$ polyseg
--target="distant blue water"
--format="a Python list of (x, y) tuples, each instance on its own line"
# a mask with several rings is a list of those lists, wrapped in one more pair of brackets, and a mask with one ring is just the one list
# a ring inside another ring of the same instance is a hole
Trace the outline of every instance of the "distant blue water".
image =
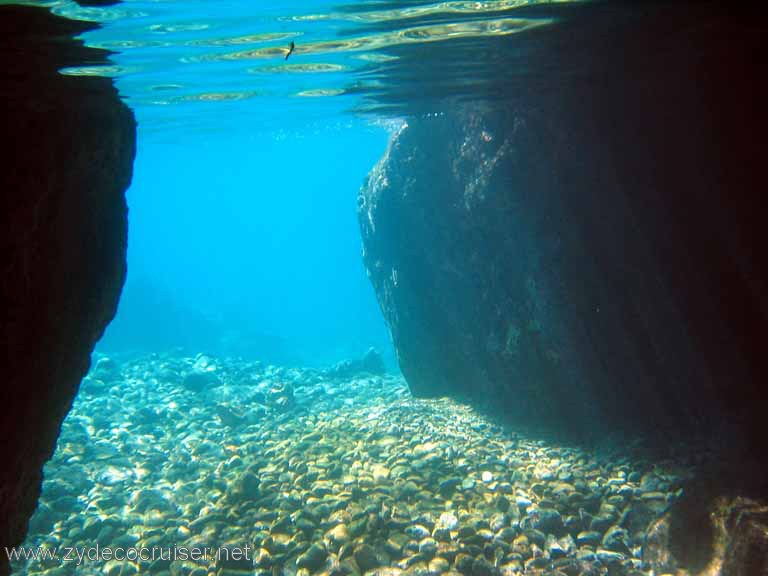
[[(137, 0), (106, 8), (81, 8), (68, 1), (53, 2), (54, 9), (68, 16), (99, 20), (104, 27), (83, 36), (87, 44), (115, 51), (112, 68), (69, 70), (64, 73), (97, 73), (114, 77), (117, 88), (138, 119), (138, 140), (133, 182), (127, 193), (129, 212), (128, 277), (117, 315), (98, 347), (106, 353), (161, 351), (180, 346), (186, 352), (244, 356), (272, 362), (308, 365), (328, 364), (363, 354), (371, 346), (376, 347), (394, 369), (395, 363), (388, 334), (363, 267), (356, 213), (356, 195), (364, 177), (385, 150), (389, 131), (382, 124), (345, 113), (355, 104), (351, 96), (334, 96), (345, 71), (364, 62), (357, 52), (306, 48), (311, 44), (336, 39), (337, 18), (316, 23), (311, 14), (332, 12), (333, 4), (323, 2), (263, 7), (240, 1), (215, 3), (188, 1), (169, 4)], [(282, 51), (294, 37), (299, 49), (287, 62)]]
[[(133, 109), (139, 124), (135, 175), (130, 191), (128, 279), (117, 316), (98, 347), (106, 353), (161, 351), (180, 346), (189, 354), (239, 355), (282, 364), (327, 364), (358, 355), (374, 345), (395, 368), (389, 336), (363, 268), (356, 213), (356, 194), (365, 176), (385, 151), (389, 125), (399, 122), (399, 114), (359, 117), (354, 111), (366, 108), (363, 94), (379, 91), (383, 77), (377, 67), (399, 59), (404, 47), (440, 55), (449, 41), (502, 37), (551, 23), (548, 14), (521, 19), (519, 1), (381, 4), (363, 1), (343, 6), (331, 0), (263, 5), (246, 0), (165, 2), (130, 0), (107, 8), (82, 8), (70, 0), (47, 2), (58, 14), (102, 22), (102, 28), (83, 35), (87, 45), (113, 51), (113, 66), (69, 68), (62, 73), (112, 76), (123, 100)], [(461, 67), (449, 85), (458, 89), (471, 66)], [(284, 56), (291, 41), (297, 45), (289, 60)]]
[[(227, 351), (282, 356), (290, 349), (292, 359), (312, 364), (334, 362), (374, 346), (389, 355), (389, 338), (361, 261), (361, 245), (356, 217), (356, 193), (366, 173), (383, 153), (387, 138), (385, 129), (350, 120), (342, 126), (329, 125), (313, 130), (253, 135), (243, 131), (145, 141), (140, 130), (133, 184), (129, 191), (129, 276), (120, 310), (104, 339), (102, 349), (111, 350), (172, 345), (176, 330), (179, 344), (212, 348), (216, 337), (229, 338)], [(167, 317), (169, 305), (151, 305), (152, 298), (162, 298), (178, 307), (175, 316), (209, 319), (221, 333), (212, 337), (206, 325)], [(259, 336), (279, 337), (282, 343), (264, 342)], [(171, 323), (170, 333), (158, 337)], [(234, 345), (231, 339), (245, 340)]]

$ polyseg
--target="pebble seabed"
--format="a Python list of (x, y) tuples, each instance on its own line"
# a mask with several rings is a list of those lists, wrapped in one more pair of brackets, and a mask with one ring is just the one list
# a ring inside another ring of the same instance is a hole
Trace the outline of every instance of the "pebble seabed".
[[(343, 377), (331, 370), (282, 368), (238, 360), (154, 355), (121, 363), (102, 357), (88, 376), (63, 427), (55, 455), (47, 465), (41, 502), (31, 521), (26, 547), (58, 550), (57, 558), (14, 561), (14, 574), (194, 575), (253, 574), (267, 576), (395, 576), (632, 575), (664, 573), (662, 554), (655, 549), (652, 525), (681, 493), (680, 484), (693, 469), (679, 460), (652, 461), (611, 451), (589, 451), (510, 431), (466, 406), (447, 399), (414, 399), (400, 376), (361, 374)], [(103, 549), (154, 549), (155, 559), (105, 559)], [(92, 551), (98, 544), (102, 558), (80, 562), (60, 560), (70, 546)], [(183, 550), (208, 547), (233, 553), (183, 559)]]

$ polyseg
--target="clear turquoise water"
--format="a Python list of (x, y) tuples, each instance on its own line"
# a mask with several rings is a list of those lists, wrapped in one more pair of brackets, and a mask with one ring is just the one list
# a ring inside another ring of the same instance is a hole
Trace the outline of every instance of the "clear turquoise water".
[[(347, 125), (351, 118), (343, 113), (364, 107), (360, 94), (374, 91), (380, 86), (379, 65), (399, 59), (398, 49), (425, 50), (432, 54), (448, 53), (447, 48), (458, 42), (503, 37), (548, 26), (556, 19), (548, 12), (530, 12), (539, 7), (550, 11), (567, 2), (504, 0), (485, 2), (450, 1), (360, 2), (346, 4), (325, 0), (261, 3), (244, 1), (128, 1), (111, 8), (82, 8), (71, 2), (52, 3), (58, 14), (100, 21), (104, 27), (83, 36), (88, 45), (116, 51), (113, 67), (69, 69), (66, 73), (109, 75), (115, 77), (122, 96), (137, 112), (144, 136), (168, 133), (169, 129), (183, 127), (206, 134), (236, 129), (255, 131), (305, 130), (317, 123)], [(472, 75), (471, 65), (451, 78), (456, 84)], [(297, 45), (288, 61), (285, 56), (291, 40)]]
[[(170, 130), (181, 128), (206, 138), (242, 130), (253, 133), (307, 130), (307, 122), (332, 121), (347, 123), (349, 119), (337, 117), (350, 104), (349, 99), (322, 97), (337, 92), (343, 88), (342, 72), (356, 65), (354, 54), (333, 53), (303, 54), (304, 46), (334, 35), (340, 23), (333, 21), (316, 22), (301, 16), (329, 9), (329, 3), (259, 3), (242, 1), (234, 2), (129, 2), (114, 8), (91, 10), (104, 24), (103, 29), (87, 34), (87, 44), (117, 51), (114, 70), (92, 70), (116, 76), (118, 89), (138, 115), (144, 137), (163, 135), (168, 139)], [(298, 43), (298, 50), (287, 62), (283, 55), (292, 39)], [(91, 70), (69, 70), (73, 74)]]
[[(599, 551), (574, 566), (585, 573), (641, 558), (641, 531), (613, 529), (627, 496), (637, 497), (637, 524), (654, 519), (680, 495), (679, 485), (692, 465), (682, 458), (658, 463), (623, 455), (591, 453), (518, 436), (453, 401), (412, 400), (401, 377), (287, 369), (285, 365), (328, 365), (378, 347), (391, 369), (396, 367), (389, 337), (361, 262), (355, 195), (369, 170), (383, 154), (391, 131), (412, 114), (437, 114), (457, 100), (493, 98), (526, 75), (526, 50), (499, 51), (497, 40), (548, 29), (564, 2), (369, 2), (343, 7), (330, 2), (130, 1), (112, 8), (82, 9), (69, 2), (49, 3), (59, 14), (102, 21), (103, 28), (84, 35), (86, 44), (115, 51), (112, 66), (63, 70), (67, 74), (109, 75), (138, 119), (138, 153), (129, 197), (129, 275), (117, 318), (108, 329), (47, 468), (42, 503), (33, 520), (27, 546), (130, 546), (254, 545), (272, 554), (251, 574), (296, 576), (300, 557), (311, 544), (329, 548), (328, 566), (337, 566), (343, 551), (328, 540), (328, 528), (349, 523), (359, 542), (374, 545), (384, 575), (439, 573), (448, 567), (412, 561), (425, 539), (417, 539), (445, 522), (472, 530), (450, 535), (455, 545), (476, 545), (475, 528), (523, 548), (519, 558), (495, 556), (502, 575), (542, 565), (542, 548), (575, 557), (577, 545)], [(215, 564), (109, 562), (78, 566), (34, 562), (16, 565), (18, 574), (214, 574)], [(216, 386), (197, 391), (186, 382), (196, 369), (216, 374)], [(576, 536), (557, 539), (541, 520), (567, 521)], [(382, 539), (370, 517), (391, 523), (398, 550)], [(531, 545), (517, 537), (536, 526), (549, 532)], [(313, 524), (303, 536), (291, 526), (295, 519)], [(246, 489), (256, 470), (261, 482), (253, 494)], [(285, 50), (292, 39), (297, 51), (286, 61)], [(158, 353), (128, 360), (127, 352)], [(278, 402), (291, 390), (288, 410)], [(311, 573), (327, 574), (325, 563)]]
[[(71, 2), (48, 3), (57, 14), (101, 22), (102, 28), (83, 35), (85, 44), (114, 51), (111, 65), (64, 69), (63, 74), (112, 76), (122, 98), (133, 110), (138, 121), (138, 153), (130, 191), (129, 275), (118, 315), (99, 347), (105, 352), (156, 351), (181, 346), (190, 353), (238, 354), (287, 363), (326, 364), (361, 354), (371, 345), (381, 350), (391, 367), (396, 366), (391, 344), (360, 260), (361, 245), (356, 219), (356, 194), (365, 176), (384, 152), (389, 135), (405, 114), (396, 107), (386, 114), (362, 114), (383, 84), (382, 73), (407, 52), (441, 58), (459, 68), (443, 70), (457, 87), (473, 84), (467, 67), (448, 50), (454, 43), (504, 37), (551, 22), (549, 15), (519, 16), (527, 2), (360, 3), (344, 6), (328, 1), (267, 3), (230, 1), (129, 1), (109, 8), (82, 8)], [(422, 113), (439, 113), (439, 101), (428, 102)], [(297, 47), (289, 59), (284, 58), (291, 40)]]
[[(68, 70), (64, 73), (95, 73), (113, 75), (120, 94), (135, 112), (139, 126), (134, 181), (128, 193), (130, 209), (129, 277), (119, 314), (100, 346), (107, 351), (160, 350), (175, 346), (303, 364), (331, 363), (374, 346), (392, 358), (388, 336), (361, 264), (355, 194), (367, 172), (385, 149), (388, 125), (345, 113), (353, 104), (350, 96), (321, 96), (338, 90), (359, 54), (302, 54), (303, 46), (333, 36), (340, 22), (303, 20), (293, 16), (330, 9), (328, 4), (264, 4), (247, 2), (130, 2), (115, 8), (84, 11), (103, 22), (105, 28), (85, 35), (87, 44), (116, 51), (113, 68)], [(287, 62), (282, 53), (292, 38), (299, 44), (296, 52)], [(63, 5), (60, 10), (68, 14), (85, 12)], [(260, 50), (267, 53), (251, 58), (239, 54)]]

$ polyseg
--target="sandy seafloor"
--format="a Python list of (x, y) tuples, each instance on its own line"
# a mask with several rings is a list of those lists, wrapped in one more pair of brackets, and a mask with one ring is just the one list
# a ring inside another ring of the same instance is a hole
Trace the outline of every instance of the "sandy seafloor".
[[(207, 574), (425, 576), (502, 576), (537, 574), (557, 576), (662, 574), (665, 569), (652, 524), (681, 493), (680, 485), (692, 472), (694, 463), (680, 456), (656, 462), (620, 443), (612, 449), (590, 450), (549, 441), (509, 429), (452, 399), (413, 399), (401, 376), (334, 370), (283, 368), (240, 360), (167, 354), (122, 361), (101, 357), (85, 380), (63, 428), (55, 455), (46, 467), (41, 503), (32, 520), (26, 546), (59, 550), (60, 558), (13, 563), (16, 574), (134, 574), (203, 576)], [(59, 561), (69, 546), (92, 551), (98, 545), (103, 550), (155, 548), (156, 560)], [(179, 559), (181, 549), (226, 547), (247, 554), (249, 559)]]

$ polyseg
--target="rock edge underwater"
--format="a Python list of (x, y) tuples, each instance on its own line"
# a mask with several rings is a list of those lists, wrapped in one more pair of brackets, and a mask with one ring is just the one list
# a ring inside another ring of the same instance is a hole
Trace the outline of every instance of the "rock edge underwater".
[[(105, 61), (106, 52), (85, 47), (73, 37), (94, 26), (53, 16), (46, 8), (0, 5), (0, 57), (4, 103), (0, 124), (7, 146), (0, 181), (2, 212), (8, 220), (0, 232), (3, 316), (0, 338), (5, 347), (0, 426), (0, 547), (20, 545), (26, 533), (28, 520), (38, 503), (43, 465), (52, 455), (62, 422), (89, 367), (92, 348), (115, 313), (126, 270), (127, 211), (124, 193), (130, 182), (135, 149), (135, 123), (132, 112), (122, 103), (110, 79), (63, 76), (57, 72), (62, 67)], [(0, 559), (0, 575), (9, 573), (4, 549)]]
[[(768, 375), (768, 359), (760, 349), (768, 319), (768, 264), (759, 246), (767, 245), (761, 160), (758, 156), (766, 122), (762, 101), (767, 90), (756, 85), (758, 54), (766, 56), (759, 29), (713, 4), (699, 5), (706, 25), (677, 27), (651, 22), (665, 33), (613, 31), (617, 51), (579, 47), (578, 73), (540, 77), (534, 89), (522, 88), (503, 102), (450, 105), (438, 114), (408, 119), (392, 137), (387, 152), (369, 175), (357, 198), (365, 265), (393, 339), (401, 369), (416, 397), (454, 395), (525, 427), (591, 442), (616, 429), (644, 435), (662, 447), (674, 439), (716, 437), (722, 442), (724, 463), (704, 473), (681, 505), (671, 533), (681, 559), (702, 570), (712, 554), (709, 513), (729, 507), (717, 501), (718, 496), (752, 495), (763, 501), (767, 494), (763, 383)], [(729, 574), (749, 574), (747, 564), (727, 563)], [(750, 530), (756, 550), (768, 548), (757, 530)], [(393, 65), (408, 70), (406, 53)], [(663, 41), (663, 48), (655, 51), (649, 39)], [(675, 526), (686, 526), (693, 534), (683, 535)], [(754, 556), (768, 567), (765, 552)]]

